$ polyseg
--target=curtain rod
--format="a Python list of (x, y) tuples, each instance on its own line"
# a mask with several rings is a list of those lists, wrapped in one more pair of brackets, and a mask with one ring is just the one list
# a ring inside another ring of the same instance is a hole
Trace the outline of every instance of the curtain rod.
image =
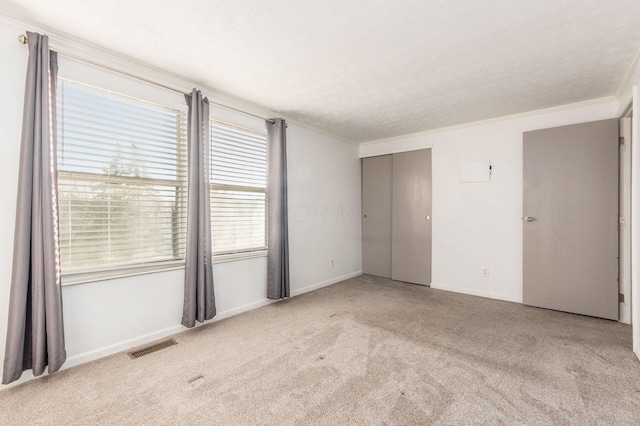
[[(185, 95), (183, 91), (174, 88), (124, 71), (112, 67), (66, 52), (58, 50), (55, 50), (58, 54), (108, 70), (155, 86), (177, 93)], [(239, 109), (220, 103), (211, 100), (210, 103), (218, 106), (244, 114), (250, 116), (268, 121), (274, 124), (275, 120), (264, 117)], [(20, 34), (18, 40), (21, 44), (26, 45), (28, 44), (28, 39), (24, 34)]]

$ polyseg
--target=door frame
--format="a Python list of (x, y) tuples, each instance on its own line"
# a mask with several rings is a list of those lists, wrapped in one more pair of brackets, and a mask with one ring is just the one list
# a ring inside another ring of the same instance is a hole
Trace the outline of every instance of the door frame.
[[(632, 160), (631, 156), (632, 152), (631, 147), (632, 143), (631, 136), (631, 109), (627, 108), (626, 112), (619, 118), (619, 137), (624, 138), (624, 142), (619, 145), (619, 213), (620, 217), (619, 232), (619, 246), (618, 250), (619, 262), (619, 269), (618, 273), (619, 281), (619, 293), (624, 295), (624, 301), (619, 303), (619, 314), (618, 321), (627, 324), (631, 324), (631, 264), (632, 260), (631, 251), (631, 224), (632, 220), (631, 213), (631, 164)], [(628, 124), (623, 124), (623, 120), (626, 120)]]
[(639, 114), (633, 114), (633, 110), (636, 105), (640, 105), (639, 91), (638, 86), (634, 86), (632, 92), (633, 93), (631, 105), (626, 109), (626, 115), (631, 114), (632, 120), (631, 131), (632, 133), (631, 144), (631, 222), (630, 226), (631, 232), (631, 316), (633, 343), (633, 351), (640, 360), (640, 272), (640, 259), (633, 255), (640, 252), (640, 234), (633, 230), (634, 223), (640, 223), (640, 185), (632, 183), (640, 181), (640, 149), (636, 149), (640, 144), (640, 119)]

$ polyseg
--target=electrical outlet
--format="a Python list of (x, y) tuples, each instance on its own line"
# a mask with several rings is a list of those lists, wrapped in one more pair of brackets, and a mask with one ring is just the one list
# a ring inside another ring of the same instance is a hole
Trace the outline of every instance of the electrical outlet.
[(481, 276), (484, 277), (489, 277), (489, 268), (487, 267), (482, 267), (481, 270)]
[(330, 259), (329, 265), (332, 269), (335, 265), (334, 259)]

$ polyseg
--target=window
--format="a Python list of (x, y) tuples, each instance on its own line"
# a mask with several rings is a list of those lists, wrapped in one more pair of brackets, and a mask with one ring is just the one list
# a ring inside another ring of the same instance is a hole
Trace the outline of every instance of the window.
[(57, 100), (59, 206), (61, 262), (63, 273), (78, 271), (110, 269), (121, 266), (180, 260), (184, 259), (186, 203), (186, 120), (184, 112), (102, 90), (64, 79), (59, 79)]
[(211, 125), (211, 208), (213, 251), (214, 255), (219, 255), (255, 252), (265, 250), (267, 245), (266, 223), (267, 153), (266, 134), (212, 120)]

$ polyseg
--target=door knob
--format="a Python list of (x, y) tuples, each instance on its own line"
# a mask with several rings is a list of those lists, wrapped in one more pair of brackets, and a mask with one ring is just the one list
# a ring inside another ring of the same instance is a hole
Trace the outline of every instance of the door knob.
[(364, 219), (368, 218), (367, 217), (366, 213), (364, 216)]
[(523, 219), (525, 219), (525, 221), (529, 222), (533, 222), (535, 219), (536, 218), (529, 216), (527, 216)]

